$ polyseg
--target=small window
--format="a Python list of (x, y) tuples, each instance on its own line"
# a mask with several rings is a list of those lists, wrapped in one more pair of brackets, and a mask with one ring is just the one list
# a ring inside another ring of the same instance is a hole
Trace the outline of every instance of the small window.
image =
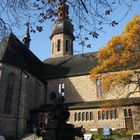
[(127, 117), (128, 117), (127, 109), (124, 109), (124, 116)]
[(128, 109), (128, 116), (131, 117), (132, 117), (132, 110), (130, 109)]
[(75, 121), (79, 120), (77, 118), (77, 113), (78, 112), (74, 113), (74, 121)]
[(101, 83), (101, 79), (96, 79), (96, 91), (97, 97), (102, 97), (102, 92)]
[(100, 110), (98, 113), (98, 120), (101, 120), (102, 116)]
[(89, 114), (90, 113), (86, 112), (86, 121), (89, 120)]
[(85, 112), (82, 112), (82, 121), (86, 120), (85, 119)]
[(52, 42), (52, 55), (54, 52), (54, 42)]
[(102, 120), (105, 120), (106, 118), (106, 116), (105, 111), (102, 111)]
[(59, 95), (60, 93), (63, 97), (64, 95), (64, 90), (65, 86), (64, 83), (60, 83), (59, 86)]
[(115, 119), (118, 118), (118, 113), (116, 109), (114, 111)]
[(114, 117), (113, 112), (115, 111), (111, 110), (110, 111), (110, 119), (113, 119)]
[(79, 112), (78, 115), (78, 121), (81, 121), (81, 112)]
[(93, 120), (93, 112), (90, 112), (90, 120)]
[(109, 111), (106, 111), (106, 118), (108, 121), (109, 117)]
[(61, 41), (59, 40), (61, 39), (57, 40), (57, 51), (60, 51)]
[(66, 52), (68, 52), (69, 48), (69, 40), (66, 40)]

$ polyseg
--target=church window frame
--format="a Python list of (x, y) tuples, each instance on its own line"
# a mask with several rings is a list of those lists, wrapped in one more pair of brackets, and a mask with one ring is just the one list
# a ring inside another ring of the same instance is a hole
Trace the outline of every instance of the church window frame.
[(109, 118), (109, 110), (107, 110), (106, 113), (106, 120), (110, 119)]
[(66, 52), (70, 51), (69, 50), (70, 45), (70, 41), (68, 40), (66, 40)]
[(78, 121), (81, 121), (81, 112), (79, 112), (78, 115)]
[(105, 111), (102, 111), (102, 120), (105, 120), (106, 119), (106, 115)]
[(86, 121), (89, 121), (90, 120), (89, 113), (90, 112), (86, 112)]
[(52, 42), (52, 54), (54, 54), (54, 42)]
[(57, 41), (57, 50), (58, 52), (62, 49), (60, 49), (61, 44), (61, 40), (59, 38)]
[(116, 119), (118, 118), (118, 112), (116, 108), (114, 111), (115, 120)]
[(96, 81), (96, 93), (97, 97), (103, 97), (102, 86), (102, 82), (101, 78), (97, 78)]
[(98, 120), (101, 120), (102, 116), (101, 111), (98, 111)]
[(76, 116), (78, 116), (76, 111), (74, 114), (74, 121), (78, 121), (78, 117)]
[(128, 112), (128, 116), (131, 117), (132, 117), (132, 111), (129, 107)]
[(15, 78), (16, 78), (14, 73), (12, 72), (10, 73), (9, 73), (7, 77), (6, 90), (4, 104), (3, 114), (11, 115), (12, 107), (12, 101), (14, 89), (15, 82)]
[(41, 89), (41, 85), (39, 81), (35, 81), (34, 92), (34, 107), (37, 107), (39, 104), (39, 94)]
[(128, 113), (127, 109), (124, 109), (124, 117), (128, 117)]
[(82, 112), (82, 121), (85, 121), (85, 112)]
[(63, 97), (65, 94), (65, 83), (63, 82), (64, 83), (59, 83), (58, 87), (59, 95), (60, 93)]
[(91, 112), (93, 111), (89, 112), (89, 116), (90, 118), (88, 119), (93, 120), (93, 112)]

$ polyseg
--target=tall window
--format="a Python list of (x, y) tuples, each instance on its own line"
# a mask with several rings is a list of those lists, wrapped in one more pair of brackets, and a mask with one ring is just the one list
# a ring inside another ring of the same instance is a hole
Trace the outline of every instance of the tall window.
[(82, 121), (86, 120), (85, 119), (85, 112), (82, 112)]
[(89, 112), (86, 112), (86, 121), (90, 120), (89, 119)]
[(57, 41), (57, 51), (60, 51), (61, 42), (59, 38)]
[(38, 107), (39, 103), (39, 95), (41, 87), (40, 83), (36, 81), (35, 83), (34, 92), (34, 107)]
[(101, 79), (96, 79), (96, 91), (97, 97), (102, 97), (102, 92), (101, 83)]
[(78, 121), (81, 121), (81, 112), (79, 112), (78, 115)]
[(74, 113), (74, 121), (78, 121), (77, 114), (77, 113), (78, 112)]
[(54, 52), (54, 42), (52, 42), (52, 55)]
[(60, 83), (59, 86), (59, 95), (60, 93), (63, 97), (64, 95), (64, 90), (65, 86), (64, 83)]
[(93, 120), (93, 112), (90, 112), (90, 120)]
[(8, 76), (6, 88), (5, 99), (4, 105), (4, 109), (3, 113), (6, 114), (11, 114), (12, 102), (13, 91), (15, 82), (15, 77), (14, 73), (10, 73)]
[(98, 120), (101, 120), (102, 119), (102, 115), (100, 111), (98, 113)]
[(106, 118), (108, 121), (109, 117), (109, 111), (106, 111)]
[(69, 48), (69, 40), (66, 40), (66, 52), (68, 52)]

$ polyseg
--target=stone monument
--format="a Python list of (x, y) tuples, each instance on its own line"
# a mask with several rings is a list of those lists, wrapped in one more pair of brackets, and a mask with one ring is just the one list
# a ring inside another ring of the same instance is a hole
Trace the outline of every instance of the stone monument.
[(75, 136), (83, 137), (82, 128), (83, 127), (77, 128), (75, 128), (74, 125), (66, 123), (70, 115), (69, 110), (68, 112), (68, 108), (65, 104), (64, 106), (64, 97), (59, 94), (52, 92), (50, 95), (50, 100), (52, 101), (52, 105), (49, 110), (47, 120), (48, 118), (47, 124), (45, 124), (43, 134), (43, 140), (74, 140)]

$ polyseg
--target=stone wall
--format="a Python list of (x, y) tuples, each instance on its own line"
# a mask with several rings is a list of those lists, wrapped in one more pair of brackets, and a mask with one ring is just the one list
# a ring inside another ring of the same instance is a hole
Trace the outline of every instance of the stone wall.
[[(80, 127), (81, 125), (88, 130), (94, 129), (103, 128), (104, 125), (108, 125), (111, 127), (109, 128), (115, 129), (126, 128), (124, 113), (124, 109), (131, 109), (132, 111), (132, 118), (133, 122), (134, 130), (139, 131), (140, 129), (140, 106), (124, 106), (126, 107), (121, 107), (111, 108), (107, 110), (112, 110), (116, 109), (117, 110), (118, 118), (114, 119), (107, 119), (101, 120), (103, 119), (99, 120), (98, 119), (98, 112), (100, 111), (104, 111), (102, 110), (106, 111), (103, 108), (95, 109), (74, 110), (70, 110), (70, 117), (68, 123), (72, 123), (73, 124), (77, 127)], [(93, 120), (87, 120), (81, 121), (83, 120), (77, 121), (75, 121), (75, 117), (74, 114), (76, 113), (80, 113), (78, 112), (82, 113), (83, 112), (87, 113), (85, 112), (93, 112)]]
[[(32, 75), (27, 72), (24, 71), (10, 65), (8, 65), (4, 64), (3, 66), (2, 64), (2, 72), (0, 82), (0, 126), (0, 133), (4, 135), (14, 135), (14, 137), (16, 133), (16, 129), (18, 128), (18, 135), (22, 135), (26, 132), (27, 124), (27, 119), (29, 123), (30, 121), (30, 110), (41, 105), (45, 103), (45, 86), (41, 81), (37, 79)], [(9, 114), (5, 114), (3, 113), (4, 107), (5, 97), (7, 81), (7, 77), (10, 72), (14, 73), (15, 77), (15, 81), (13, 91), (12, 100), (11, 113)], [(36, 83), (40, 84), (39, 85), (39, 88), (36, 90), (35, 91)], [(39, 97), (37, 99), (33, 98), (35, 97)], [(19, 119), (17, 120), (17, 114)], [(17, 123), (18, 123), (18, 127), (17, 127)]]
[[(83, 76), (77, 76), (64, 78), (56, 79), (49, 79), (48, 82), (47, 86), (47, 90), (48, 96), (51, 92), (55, 92), (58, 93), (59, 85), (59, 83), (64, 83), (65, 85), (65, 90), (64, 88), (65, 96), (65, 102), (79, 102), (94, 101), (101, 100), (125, 98), (128, 94), (130, 92), (135, 90), (136, 85), (131, 85), (128, 89), (128, 87), (125, 88), (121, 87), (117, 87), (113, 90), (110, 92), (103, 92), (103, 96), (101, 97), (97, 97), (96, 88), (96, 86), (94, 82), (90, 79), (89, 75), (85, 75)], [(140, 95), (137, 91), (135, 94), (131, 94), (130, 97), (140, 97)], [(49, 104), (49, 100), (48, 98), (48, 102)]]

